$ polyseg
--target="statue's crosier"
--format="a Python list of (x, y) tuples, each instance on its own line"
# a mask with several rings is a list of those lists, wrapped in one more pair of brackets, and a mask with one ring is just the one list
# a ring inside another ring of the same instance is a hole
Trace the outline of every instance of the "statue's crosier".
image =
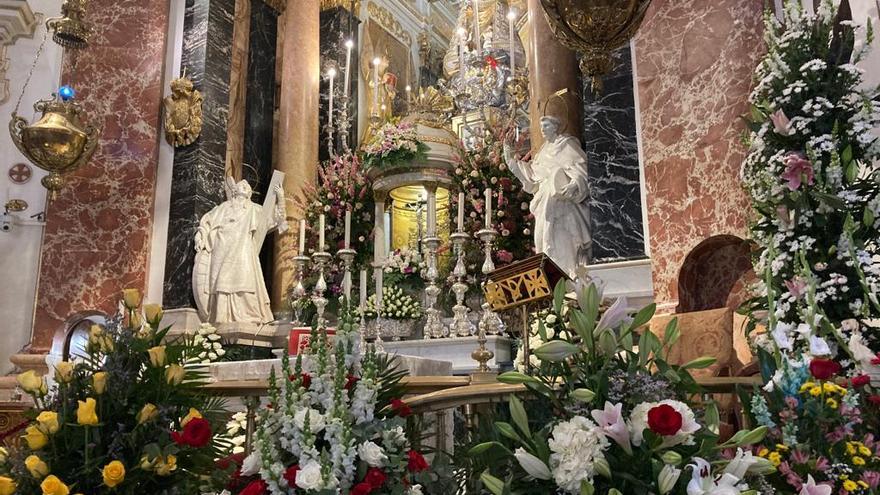
[(227, 178), (227, 200), (215, 207), (201, 218), (195, 237), (195, 248), (197, 252), (193, 277), (194, 296), (202, 320), (217, 323), (243, 322), (260, 324), (274, 320), (259, 258), (260, 250), (267, 234), (276, 229), (281, 233), (287, 230), (284, 193), (280, 185), (272, 187), (263, 207), (251, 201), (252, 188), (244, 179), (236, 183), (231, 178)]
[(578, 266), (589, 262), (592, 245), (590, 230), (589, 198), (590, 194), (588, 182), (587, 157), (576, 138), (560, 133), (561, 120), (553, 116), (541, 117), (541, 129), (545, 142), (530, 163), (516, 158), (509, 144), (504, 143), (504, 158), (509, 168), (522, 183), (525, 191), (534, 196), (530, 204), (530, 210), (535, 217), (534, 236), (536, 251), (547, 255), (570, 276), (574, 277)]

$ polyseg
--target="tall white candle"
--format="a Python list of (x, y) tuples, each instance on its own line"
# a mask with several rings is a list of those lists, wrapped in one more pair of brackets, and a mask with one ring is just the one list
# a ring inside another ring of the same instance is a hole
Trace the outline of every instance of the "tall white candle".
[(351, 63), (351, 59), (352, 51), (354, 44), (353, 40), (350, 39), (345, 42), (346, 52), (346, 59), (344, 81), (344, 86), (343, 93), (345, 97), (349, 97), (350, 85)]
[(380, 266), (374, 270), (375, 286), (376, 294), (376, 307), (377, 311), (382, 306), (383, 298), (383, 270)]
[(484, 192), (485, 202), (485, 228), (490, 230), (492, 223), (492, 192), (491, 188), (486, 188)]
[(366, 269), (361, 269), (359, 282), (360, 286), (360, 307), (362, 308), (366, 306), (367, 295), (367, 291), (368, 273)]
[(478, 56), (482, 53), (482, 43), (480, 29), (480, 7), (479, 0), (473, 0), (473, 11), (474, 13), (473, 18), (474, 22), (475, 44), (475, 49)]
[(515, 55), (515, 24), (516, 12), (511, 8), (508, 12), (507, 16), (509, 23), (509, 51), (510, 69), (511, 77), (514, 77), (516, 72)]
[(379, 73), (378, 75), (379, 67), (380, 62), (381, 64), (381, 59), (377, 57), (373, 59), (373, 112), (378, 114), (379, 108)]
[(463, 232), (464, 214), (464, 206), (465, 196), (463, 192), (459, 192), (458, 197), (458, 203), (457, 226), (457, 232)]
[(305, 254), (306, 224), (305, 219), (300, 219), (299, 234), (299, 253), (301, 256)]
[(434, 237), (436, 234), (436, 189), (428, 189), (427, 194), (427, 237)]
[(351, 218), (351, 210), (346, 210), (345, 215), (345, 223), (344, 244), (344, 248), (349, 250), (350, 246), (350, 240)]
[(318, 252), (324, 252), (325, 236), (325, 215), (320, 213), (319, 220), (319, 239)]
[(328, 123), (328, 127), (333, 128), (334, 99), (335, 85), (336, 70), (332, 68), (328, 70), (329, 82), (329, 100)]

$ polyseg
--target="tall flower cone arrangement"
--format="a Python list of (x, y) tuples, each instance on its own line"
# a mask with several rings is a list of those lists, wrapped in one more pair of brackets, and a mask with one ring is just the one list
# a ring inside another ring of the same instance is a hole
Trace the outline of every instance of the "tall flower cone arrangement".
[(224, 416), (222, 401), (204, 396), (197, 389), (204, 384), (204, 373), (193, 367), (184, 367), (185, 357), (200, 351), (189, 348), (184, 340), (164, 343), (169, 328), (160, 329), (162, 310), (156, 305), (141, 306), (141, 294), (135, 290), (126, 290), (123, 297), (124, 313), (109, 321), (106, 326), (91, 326), (85, 357), (59, 363), (54, 370), (54, 384), (50, 387), (46, 379), (30, 371), (18, 376), (19, 385), (33, 398), (36, 408), (24, 429), (20, 447), (0, 457), (0, 495), (134, 494), (200, 494), (201, 476), (212, 473), (218, 450), (212, 430)]

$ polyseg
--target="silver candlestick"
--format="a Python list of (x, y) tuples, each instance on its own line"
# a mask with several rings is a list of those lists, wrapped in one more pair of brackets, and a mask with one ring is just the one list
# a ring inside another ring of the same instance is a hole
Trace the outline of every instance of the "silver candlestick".
[(292, 298), (291, 305), (294, 316), (294, 320), (293, 324), (297, 326), (302, 326), (305, 324), (302, 320), (302, 309), (299, 303), (306, 294), (306, 291), (304, 286), (305, 272), (306, 267), (310, 260), (309, 256), (301, 255), (294, 257), (295, 275), (297, 281), (292, 293)]
[(441, 316), (441, 311), (435, 307), (441, 290), (436, 283), (439, 273), (437, 267), (437, 252), (441, 242), (440, 238), (434, 236), (426, 238), (422, 241), (425, 246), (427, 253), (427, 277), (429, 283), (425, 290), (426, 296), (426, 321), (424, 331), (424, 338), (442, 338), (449, 335), (449, 329), (442, 323)]
[(324, 295), (328, 288), (325, 277), (325, 272), (327, 265), (332, 258), (331, 254), (324, 251), (313, 253), (312, 261), (318, 271), (319, 277), (312, 297), (312, 301), (316, 308), (317, 322), (318, 329), (326, 327), (326, 321), (324, 315), (328, 301)]
[(351, 271), (352, 266), (357, 253), (354, 249), (346, 248), (338, 251), (337, 256), (342, 260), (344, 272), (343, 285), (343, 293), (345, 297), (345, 304), (351, 307), (352, 274)]
[(456, 232), (450, 236), (454, 249), (457, 260), (453, 273), (456, 280), (452, 287), (456, 297), (456, 304), (453, 308), (454, 317), (450, 329), (450, 334), (460, 337), (467, 337), (473, 335), (475, 328), (468, 318), (469, 309), (464, 302), (468, 287), (466, 280), (467, 272), (465, 260), (465, 244), (469, 238), (468, 234), (464, 232)]
[[(485, 259), (481, 270), (485, 278), (484, 283), (488, 283), (488, 275), (496, 269), (492, 257), (492, 249), (494, 241), (498, 237), (498, 232), (493, 229), (489, 228), (478, 231), (476, 235), (484, 244)], [(483, 311), (480, 321), (480, 326), (485, 328), (485, 332), (490, 335), (496, 335), (504, 333), (504, 324), (498, 315), (492, 311), (489, 304), (485, 303), (482, 307)]]
[(343, 153), (347, 153), (350, 151), (349, 140), (349, 134), (351, 126), (351, 118), (349, 114), (349, 108), (350, 96), (344, 95), (339, 98), (340, 102), (340, 110), (337, 127), (339, 137), (339, 141), (341, 144)]

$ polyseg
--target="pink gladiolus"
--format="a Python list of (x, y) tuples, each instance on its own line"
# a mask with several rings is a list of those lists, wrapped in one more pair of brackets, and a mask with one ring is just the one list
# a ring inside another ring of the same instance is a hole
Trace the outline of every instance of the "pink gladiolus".
[(784, 136), (788, 136), (792, 133), (791, 130), (791, 124), (789, 118), (787, 117), (781, 108), (769, 116), (774, 126), (774, 131), (778, 134)]
[(781, 177), (788, 182), (789, 189), (793, 191), (798, 190), (805, 181), (809, 185), (813, 185), (814, 181), (814, 173), (812, 164), (800, 153), (789, 153), (783, 160), (786, 168)]

